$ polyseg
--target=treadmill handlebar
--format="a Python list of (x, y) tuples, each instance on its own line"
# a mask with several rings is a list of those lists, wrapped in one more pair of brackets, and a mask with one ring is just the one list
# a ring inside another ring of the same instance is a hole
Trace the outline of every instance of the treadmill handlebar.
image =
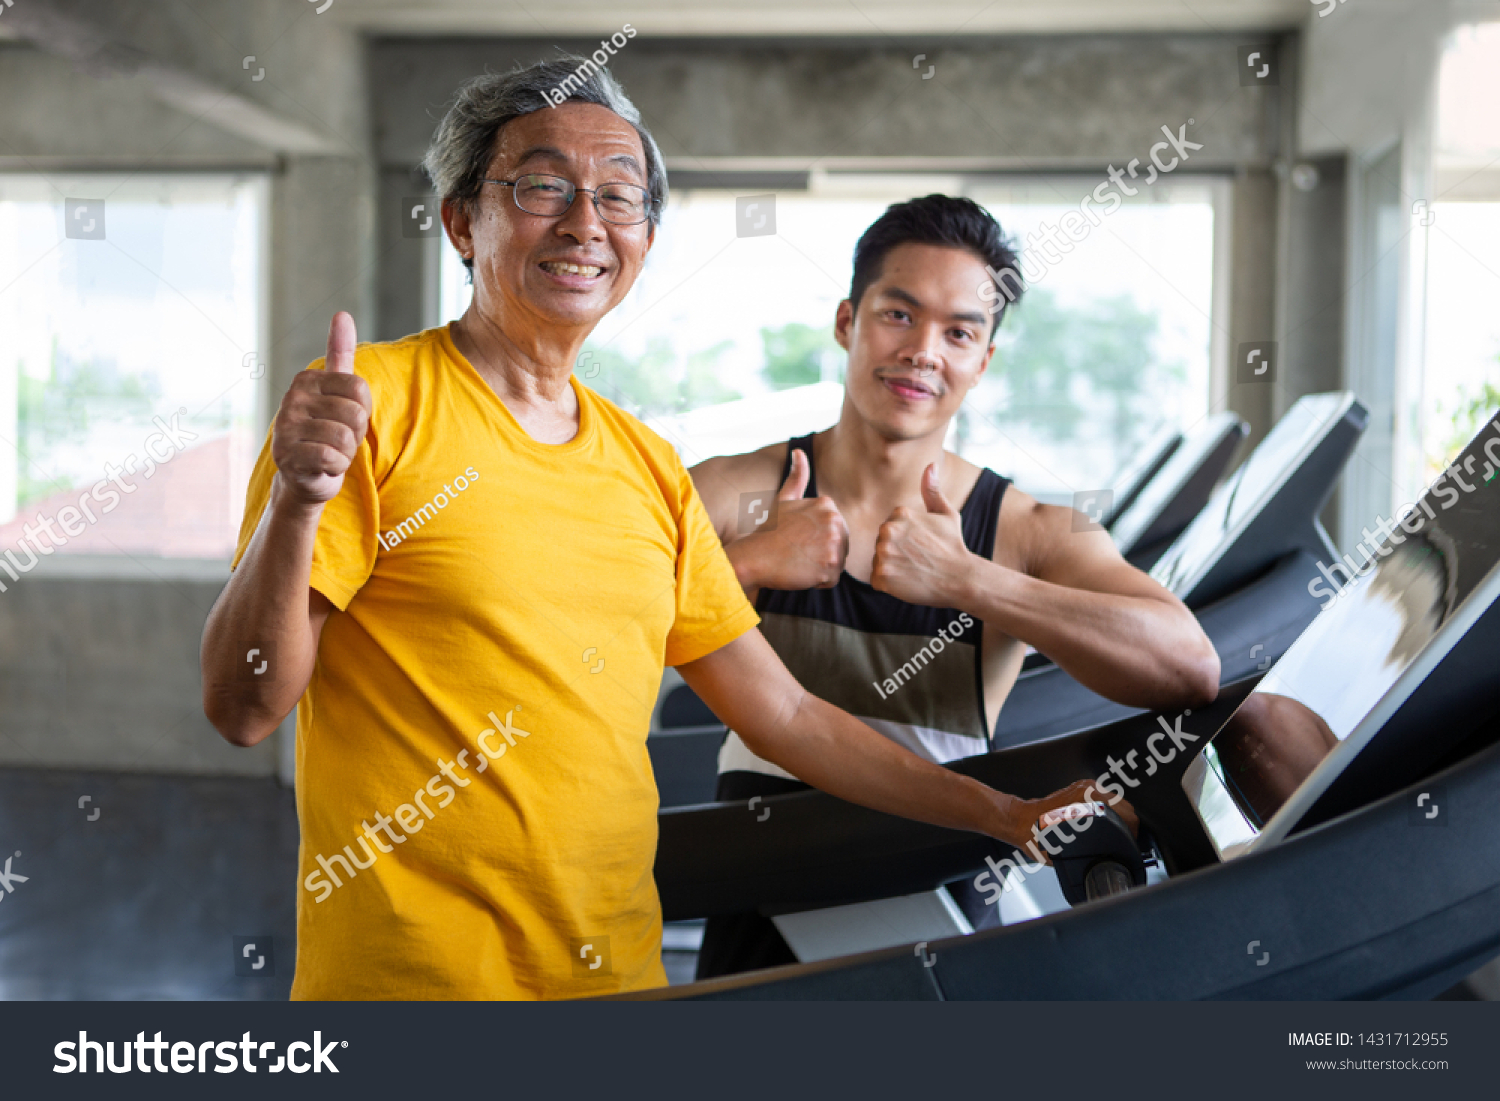
[[(655, 874), (666, 921), (761, 910), (765, 913), (787, 912), (915, 893), (984, 870), (987, 857), (1005, 858), (1017, 855), (1012, 846), (979, 834), (943, 828), (877, 812), (815, 790), (763, 798), (752, 808), (742, 801), (661, 810)], [(1057, 739), (1012, 748), (955, 762), (947, 767), (1022, 798), (1040, 797), (1078, 780), (1108, 772), (1112, 757), (1150, 768), (1144, 745), (1160, 728), (1159, 715), (1147, 713)], [(1180, 791), (1180, 778), (1192, 755), (1187, 752), (1142, 774), (1127, 796), (1142, 822), (1151, 824), (1156, 838), (1183, 838), (1182, 843), (1163, 850), (1169, 866), (1190, 867), (1211, 861), (1214, 857)], [(1259, 675), (1222, 688), (1215, 703), (1193, 712), (1192, 730), (1207, 735), (1218, 728), (1259, 679)]]
[(1048, 852), (1064, 896), (1071, 906), (1114, 895), (1145, 885), (1146, 877), (1144, 862), (1137, 840), (1120, 816), (1105, 803), (1096, 802), (1060, 808), (1043, 815), (1037, 823), (1038, 839)]

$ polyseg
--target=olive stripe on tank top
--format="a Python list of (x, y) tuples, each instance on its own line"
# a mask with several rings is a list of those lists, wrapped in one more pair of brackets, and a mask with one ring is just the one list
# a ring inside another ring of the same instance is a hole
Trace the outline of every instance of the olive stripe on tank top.
[[(974, 646), (960, 642), (947, 643), (936, 653), (932, 636), (867, 632), (805, 616), (768, 613), (763, 616), (761, 630), (801, 685), (814, 695), (854, 715), (883, 720), (980, 739), (986, 738), (976, 690)], [(876, 687), (893, 679), (897, 687), (892, 693)]]

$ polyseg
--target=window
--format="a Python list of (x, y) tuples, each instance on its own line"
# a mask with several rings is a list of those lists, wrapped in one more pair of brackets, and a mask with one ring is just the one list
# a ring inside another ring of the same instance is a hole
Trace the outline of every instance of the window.
[(1462, 28), (1453, 34), (1441, 65), (1434, 201), (1429, 210), (1418, 204), (1412, 224), (1426, 235), (1426, 341), (1420, 427), (1427, 480), (1435, 477), (1500, 406), (1500, 321), (1493, 306), (1500, 294), (1500, 123), (1493, 106), (1500, 97), (1500, 23)]
[(1428, 302), (1425, 386), (1428, 396), (1422, 428), (1427, 477), (1434, 479), (1500, 406), (1500, 319), (1493, 308), (1500, 291), (1500, 202), (1438, 203), (1433, 205), (1434, 222), (1428, 237)]
[[(774, 234), (736, 236), (736, 193), (705, 190), (674, 190), (643, 273), (627, 298), (591, 335), (576, 370), (586, 384), (640, 416), (674, 443), (688, 465), (713, 455), (741, 452), (831, 425), (840, 414), (844, 355), (831, 336), (834, 311), (848, 292), (855, 241), (891, 202), (935, 192), (970, 196), (995, 213), (1008, 237), (1020, 240), (1059, 218), (1100, 181), (1091, 179), (1008, 182), (932, 176), (815, 175), (807, 192), (780, 192), (774, 199)], [(1108, 482), (1162, 424), (1191, 425), (1208, 411), (1216, 182), (1162, 181), (1107, 216), (1038, 280), (1001, 328), (991, 369), (956, 421), (947, 442), (965, 457), (1013, 477), (1027, 490), (1056, 500)], [(440, 297), (446, 322), (467, 306), (466, 274), (451, 249), (444, 248)]]
[[(232, 551), (251, 461), (257, 398), (264, 386), (261, 319), (265, 185), (261, 177), (214, 175), (121, 176), (92, 174), (74, 176), (0, 175), (0, 552), (26, 569), (31, 554), (227, 559)], [(0, 583), (15, 581), (13, 568), (0, 575)]]
[[(1032, 243), (1031, 285), (1002, 331), (995, 362), (965, 409), (963, 455), (1014, 477), (1025, 490), (1052, 496), (1105, 485), (1161, 427), (1190, 428), (1209, 412), (1213, 288), (1214, 184), (1160, 181), (1079, 234), (1066, 253), (1054, 245), (1055, 263), (1041, 263), (1046, 254)], [(1057, 227), (1098, 181), (1046, 181), (974, 190), (971, 196), (995, 213), (1008, 233), (1033, 243), (1045, 224)]]

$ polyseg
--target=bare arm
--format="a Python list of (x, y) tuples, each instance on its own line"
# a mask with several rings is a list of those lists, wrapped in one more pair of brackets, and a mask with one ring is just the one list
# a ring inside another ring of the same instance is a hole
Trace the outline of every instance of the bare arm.
[(1106, 532), (1075, 530), (1075, 510), (1042, 505), (1019, 491), (1008, 492), (1002, 504), (997, 545), (1012, 539), (1021, 569), (970, 553), (963, 544), (958, 514), (942, 495), (933, 465), (923, 476), (924, 512), (902, 507), (881, 527), (871, 585), (912, 602), (958, 608), (1037, 648), (1085, 686), (1117, 702), (1147, 708), (1199, 706), (1216, 698), (1220, 668), (1217, 654), (1195, 618), (1171, 593), (1122, 558)]
[[(334, 605), (308, 585), (316, 535), (325, 503), (337, 495), (369, 422), (370, 398), (367, 384), (352, 373), (355, 338), (353, 319), (341, 312), (331, 325), (326, 370), (301, 372), (284, 398), (273, 430), (272, 455), (277, 467), (267, 505), (244, 556), (208, 617), (200, 650), (204, 712), (227, 742), (250, 747), (266, 738), (296, 705), (312, 677), (321, 631)], [(270, 663), (258, 678), (252, 670), (269, 657)], [(252, 649), (263, 651), (254, 662), (247, 660)]]
[(1192, 707), (1210, 702), (1217, 696), (1220, 665), (1216, 652), (1195, 618), (1175, 596), (1122, 558), (1107, 532), (1074, 530), (1075, 511), (1027, 500), (1040, 550), (1025, 573), (976, 556), (961, 583), (961, 607), (1036, 647), (1081, 683), (1114, 701), (1145, 708)]
[(1131, 706), (1146, 708), (1192, 707), (1210, 702), (1218, 695), (1219, 659), (1191, 613), (1149, 594), (1127, 591), (1135, 580), (1105, 571), (1090, 575), (1085, 584), (1066, 584), (1033, 577), (981, 559), (975, 565), (967, 593), (954, 603), (1038, 649), (1085, 686), (1110, 699)]
[[(322, 506), (307, 509), (291, 498), (279, 481), (273, 481), (271, 500), (243, 558), (209, 615), (200, 653), (205, 714), (225, 739), (238, 746), (253, 746), (270, 734), (296, 705), (311, 679), (321, 632), (333, 605), (307, 583)], [(253, 648), (275, 656), (263, 677), (255, 678), (249, 655)]]
[(745, 500), (745, 523), (741, 525), (741, 499), (774, 481), (778, 448), (768, 448), (751, 454), (706, 460), (689, 471), (748, 599), (754, 601), (760, 587), (793, 591), (837, 585), (850, 546), (847, 525), (831, 497), (803, 498), (811, 472), (804, 452), (793, 451), (791, 470), (779, 490)]
[[(1020, 846), (1031, 840), (1036, 819), (1046, 810), (1099, 797), (1097, 791), (1090, 794), (1091, 781), (1081, 781), (1043, 799), (1024, 800), (994, 790), (973, 779), (928, 762), (889, 741), (863, 723), (802, 689), (758, 630), (751, 630), (716, 652), (678, 669), (688, 684), (726, 724), (736, 731), (753, 753), (832, 795), (884, 812), (947, 827), (981, 833)], [(1119, 808), (1133, 824), (1135, 816), (1123, 802)]]

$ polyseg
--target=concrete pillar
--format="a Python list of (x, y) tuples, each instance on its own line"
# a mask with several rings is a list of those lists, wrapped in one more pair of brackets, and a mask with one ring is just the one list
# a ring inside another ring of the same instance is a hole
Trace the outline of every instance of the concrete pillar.
[(377, 339), (373, 295), (375, 270), (372, 237), (374, 230), (373, 175), (366, 162), (353, 158), (331, 157), (290, 157), (273, 182), (270, 317), (270, 407), (273, 411), (294, 376), (325, 353), (329, 323), (335, 311), (347, 310), (354, 316), (361, 341)]
[(1251, 425), (1250, 445), (1260, 442), (1274, 421), (1274, 391), (1271, 385), (1239, 382), (1236, 370), (1247, 345), (1276, 341), (1275, 288), (1277, 265), (1275, 232), (1278, 203), (1278, 186), (1271, 171), (1252, 169), (1241, 172), (1234, 180), (1231, 202), (1230, 246), (1232, 259), (1229, 299), (1229, 373), (1224, 383), (1228, 407)]

